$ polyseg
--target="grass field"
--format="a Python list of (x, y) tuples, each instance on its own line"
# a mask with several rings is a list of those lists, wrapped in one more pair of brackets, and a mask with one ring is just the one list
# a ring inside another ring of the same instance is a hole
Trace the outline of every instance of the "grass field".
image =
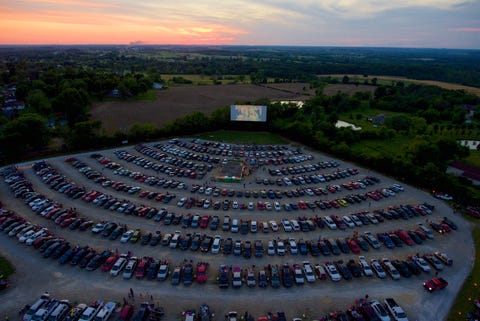
[(117, 130), (126, 131), (133, 123), (153, 123), (161, 127), (168, 122), (195, 112), (201, 112), (207, 115), (219, 108), (233, 104), (251, 102), (259, 99), (266, 98), (277, 100), (298, 99), (298, 93), (280, 89), (246, 84), (240, 85), (210, 85), (202, 86), (188, 85), (171, 87), (165, 90), (153, 91), (156, 99), (152, 100), (118, 101), (120, 100), (99, 102), (93, 104), (90, 109), (93, 120), (101, 120), (106, 133), (111, 134)]
[(15, 268), (11, 265), (9, 261), (2, 257), (0, 257), (0, 274), (2, 274), (7, 277), (14, 273), (15, 272)]
[[(223, 75), (221, 80), (214, 76), (205, 75), (189, 74), (185, 75), (171, 74), (162, 74), (161, 77), (165, 81), (170, 85), (176, 86), (171, 80), (175, 77), (181, 77), (192, 82), (192, 85), (213, 85), (218, 82), (223, 85), (236, 83), (237, 84), (250, 84), (250, 78), (247, 76), (241, 77), (237, 75)], [(179, 83), (178, 86), (182, 86)]]
[(470, 154), (464, 161), (469, 164), (475, 166), (480, 167), (480, 151), (478, 151), (470, 150)]
[[(350, 82), (358, 81), (362, 83), (366, 80), (371, 81), (372, 78), (377, 78), (377, 84), (386, 84), (390, 85), (393, 82), (403, 81), (406, 84), (413, 83), (417, 83), (427, 85), (431, 85), (438, 86), (442, 88), (454, 90), (464, 90), (474, 94), (480, 97), (480, 88), (465, 86), (457, 84), (443, 82), (430, 80), (419, 80), (406, 78), (402, 77), (386, 76), (382, 76), (370, 75), (366, 77), (362, 75), (347, 75), (350, 79)], [(341, 81), (345, 75), (335, 74), (328, 75), (319, 75), (319, 77), (331, 77), (337, 79)]]
[(323, 90), (323, 94), (329, 96), (333, 96), (337, 94), (339, 92), (344, 93), (350, 96), (357, 92), (369, 92), (373, 95), (377, 87), (377, 86), (364, 85), (344, 84), (329, 84), (325, 86)]
[(260, 144), (288, 144), (288, 141), (277, 135), (265, 132), (253, 132), (231, 131), (218, 131), (216, 132), (207, 133), (195, 136), (201, 139), (218, 141), (230, 143)]
[[(455, 302), (451, 309), (446, 321), (466, 320), (466, 315), (474, 308), (474, 299), (480, 299), (480, 257), (477, 252), (477, 254), (475, 257), (474, 266), (470, 274), (465, 281), (462, 288), (458, 294)], [(480, 228), (476, 222), (476, 225), (472, 232), (476, 249), (480, 249)], [(453, 264), (466, 264), (466, 262), (456, 262)]]
[(368, 154), (374, 156), (404, 154), (404, 150), (408, 147), (412, 139), (404, 136), (396, 136), (391, 139), (387, 140), (366, 140), (356, 143), (351, 146), (351, 152), (358, 154)]

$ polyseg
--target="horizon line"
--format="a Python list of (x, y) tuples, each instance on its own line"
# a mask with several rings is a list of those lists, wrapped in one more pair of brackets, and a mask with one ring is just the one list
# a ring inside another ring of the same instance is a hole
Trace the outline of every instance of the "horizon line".
[(439, 47), (424, 47), (402, 46), (391, 46), (357, 45), (296, 45), (280, 44), (270, 45), (248, 44), (164, 44), (160, 43), (156, 44), (152, 43), (106, 43), (102, 44), (84, 43), (69, 43), (57, 44), (53, 43), (23, 44), (0, 44), (0, 47), (29, 47), (52, 46), (62, 47), (69, 46), (118, 46), (135, 47), (158, 46), (181, 47), (255, 47), (275, 47), (320, 48), (350, 48), (395, 49), (413, 49), (448, 50), (480, 50), (480, 48)]

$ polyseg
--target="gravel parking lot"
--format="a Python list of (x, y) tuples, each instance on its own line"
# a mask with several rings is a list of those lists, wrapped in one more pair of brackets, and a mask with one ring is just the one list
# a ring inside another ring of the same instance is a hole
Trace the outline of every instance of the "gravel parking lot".
[[(426, 192), (402, 184), (405, 190), (376, 201), (370, 198), (361, 202), (324, 210), (319, 208), (287, 211), (283, 208), (279, 211), (233, 209), (231, 201), (228, 211), (193, 207), (189, 209), (176, 206), (180, 197), (209, 198), (213, 201), (236, 200), (240, 203), (274, 201), (296, 203), (300, 200), (312, 202), (319, 199), (332, 200), (356, 193), (364, 193), (390, 186), (397, 181), (366, 169), (340, 161), (337, 168), (320, 169), (313, 172), (326, 174), (342, 169), (355, 168), (359, 173), (323, 183), (286, 186), (257, 184), (257, 178), (274, 180), (280, 177), (297, 175), (270, 176), (267, 169), (280, 169), (293, 164), (268, 164), (257, 168), (239, 183), (224, 183), (211, 181), (215, 168), (200, 179), (172, 177), (185, 182), (188, 189), (169, 189), (147, 184), (129, 177), (117, 175), (113, 169), (106, 168), (88, 153), (73, 156), (99, 172), (108, 180), (117, 181), (146, 190), (161, 193), (169, 192), (177, 196), (166, 205), (153, 199), (140, 198), (139, 193), (131, 194), (106, 187), (89, 179), (62, 156), (46, 161), (61, 174), (87, 190), (96, 190), (129, 202), (161, 208), (165, 207), (168, 212), (220, 216), (220, 228), (215, 230), (166, 225), (161, 221), (123, 214), (96, 206), (81, 199), (73, 199), (47, 186), (32, 168), (33, 161), (18, 165), (35, 190), (69, 208), (75, 208), (79, 215), (97, 222), (104, 220), (114, 221), (132, 228), (139, 228), (143, 233), (159, 231), (163, 234), (180, 230), (182, 234), (195, 233), (214, 235), (244, 241), (262, 240), (265, 248), (267, 241), (292, 237), (297, 241), (324, 238), (346, 238), (369, 231), (374, 234), (401, 229), (414, 229), (421, 223), (439, 222), (446, 215), (458, 225), (458, 230), (442, 235), (434, 231), (434, 240), (426, 240), (419, 244), (388, 249), (384, 246), (376, 250), (371, 248), (368, 252), (323, 256), (292, 254), (245, 258), (240, 256), (207, 253), (169, 248), (161, 245), (154, 246), (113, 241), (90, 232), (64, 228), (34, 213), (21, 198), (15, 198), (6, 182), (0, 181), (0, 199), (6, 209), (10, 209), (32, 222), (46, 227), (55, 234), (68, 240), (73, 245), (88, 245), (100, 250), (107, 249), (121, 253), (131, 252), (138, 257), (148, 256), (169, 261), (171, 268), (185, 261), (209, 262), (206, 284), (172, 286), (169, 280), (161, 282), (153, 280), (115, 277), (99, 270), (91, 272), (68, 265), (60, 265), (55, 260), (43, 258), (34, 247), (24, 245), (0, 232), (0, 253), (15, 265), (17, 272), (10, 279), (10, 288), (0, 293), (0, 313), (9, 315), (11, 321), (18, 317), (18, 309), (32, 302), (47, 289), (55, 298), (65, 298), (73, 302), (89, 302), (95, 299), (124, 301), (131, 287), (135, 292), (135, 304), (148, 300), (165, 308), (165, 320), (179, 320), (181, 312), (207, 303), (216, 314), (215, 320), (220, 320), (227, 311), (250, 312), (255, 318), (268, 312), (285, 311), (289, 319), (304, 316), (306, 320), (313, 320), (328, 312), (345, 309), (354, 304), (356, 299), (366, 297), (382, 300), (387, 297), (393, 297), (405, 309), (410, 320), (429, 321), (444, 320), (462, 284), (472, 267), (475, 252), (468, 222), (453, 212), (447, 203), (436, 199)], [(244, 284), (240, 289), (219, 289), (216, 279), (220, 264), (237, 265), (246, 268), (255, 265), (257, 270), (268, 265), (301, 264), (305, 259), (314, 264), (327, 261), (357, 259), (359, 254), (371, 258), (406, 259), (410, 255), (429, 253), (444, 251), (454, 260), (453, 266), (446, 268), (438, 274), (449, 282), (448, 287), (440, 292), (428, 293), (422, 286), (423, 282), (434, 276), (434, 272), (424, 273), (395, 281), (390, 278), (363, 277), (333, 282), (328, 279), (289, 288), (255, 287), (249, 288)], [(260, 222), (274, 220), (278, 223), (284, 218), (295, 219), (300, 216), (310, 217), (332, 215), (342, 216), (363, 211), (373, 211), (403, 204), (418, 204), (426, 202), (436, 206), (431, 215), (389, 220), (376, 224), (343, 229), (317, 228), (313, 231), (286, 233), (281, 227), (278, 232), (241, 234), (221, 230), (224, 215), (241, 220), (253, 219)], [(193, 184), (245, 191), (278, 190), (282, 192), (291, 189), (337, 185), (373, 176), (379, 179), (379, 183), (354, 190), (343, 189), (321, 196), (316, 195), (277, 199), (201, 195), (188, 191)], [(118, 158), (114, 150), (105, 150), (98, 153), (127, 169), (158, 177), (173, 178), (161, 172), (142, 167)], [(313, 159), (307, 159), (294, 165), (317, 163), (333, 159), (328, 156), (301, 148), (302, 155), (312, 155)], [(121, 149), (135, 156), (159, 163), (129, 146)], [(297, 151), (297, 146), (289, 145), (287, 151)], [(214, 157), (234, 159), (227, 154)]]

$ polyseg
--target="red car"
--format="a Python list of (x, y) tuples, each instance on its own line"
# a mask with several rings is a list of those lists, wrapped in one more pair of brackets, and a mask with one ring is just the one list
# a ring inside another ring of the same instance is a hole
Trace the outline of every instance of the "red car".
[(360, 253), (360, 249), (357, 243), (354, 239), (350, 238), (349, 238), (347, 239), (346, 240), (347, 244), (352, 252), (355, 254), (356, 254)]
[(146, 274), (148, 268), (152, 261), (152, 258), (148, 257), (145, 257), (141, 259), (136, 268), (134, 273), (136, 278), (139, 279), (143, 278)]
[(207, 274), (206, 274), (208, 263), (200, 262), (197, 265), (196, 275), (196, 279), (198, 283), (205, 283), (207, 279)]
[(400, 239), (408, 245), (411, 246), (415, 243), (408, 233), (404, 230), (400, 229), (401, 230), (396, 230), (395, 233)]
[(102, 271), (106, 272), (110, 270), (113, 266), (117, 260), (118, 259), (118, 255), (114, 254), (107, 258), (107, 260), (102, 264), (101, 269)]
[(199, 224), (200, 228), (207, 228), (209, 223), (210, 218), (211, 217), (206, 215), (202, 217)]
[(426, 289), (430, 292), (443, 289), (448, 286), (448, 282), (444, 279), (440, 277), (435, 277), (430, 280), (426, 281), (423, 285), (425, 289)]

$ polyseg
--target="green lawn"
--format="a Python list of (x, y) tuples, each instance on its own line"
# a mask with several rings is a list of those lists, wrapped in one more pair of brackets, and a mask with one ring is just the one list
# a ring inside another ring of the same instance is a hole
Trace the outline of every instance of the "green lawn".
[(208, 140), (215, 140), (230, 143), (236, 143), (259, 144), (288, 144), (289, 142), (283, 138), (277, 135), (265, 132), (252, 132), (230, 131), (218, 131), (209, 133), (197, 135), (198, 138)]
[[(473, 301), (480, 298), (479, 292), (480, 288), (480, 257), (477, 252), (475, 259), (474, 266), (470, 274), (465, 281), (462, 288), (458, 294), (454, 304), (451, 309), (449, 314), (446, 320), (449, 321), (466, 320), (466, 315), (473, 309), (474, 305)], [(478, 225), (472, 230), (474, 240), (475, 248), (478, 249), (480, 248), (480, 228)], [(464, 264), (464, 262), (457, 262), (453, 264)], [(465, 264), (469, 264), (466, 261)]]
[(351, 151), (359, 154), (363, 153), (377, 156), (386, 155), (390, 155), (403, 154), (405, 149), (406, 149), (411, 141), (411, 138), (403, 136), (395, 136), (394, 138), (387, 140), (366, 140), (356, 143), (351, 146)]
[(470, 154), (464, 161), (469, 164), (475, 166), (480, 167), (480, 151), (476, 151), (472, 150), (471, 149)]
[(2, 274), (7, 277), (14, 273), (15, 272), (15, 268), (13, 267), (9, 261), (2, 257), (0, 257), (0, 274)]
[[(216, 77), (208, 75), (190, 74), (161, 74), (162, 80), (163, 80), (174, 86), (182, 86), (182, 84), (173, 84), (169, 81), (174, 77), (181, 77), (188, 80), (192, 81), (192, 85), (213, 85)], [(241, 83), (247, 84), (250, 83), (250, 79), (248, 76), (244, 76), (243, 82), (239, 81), (239, 76), (235, 75), (223, 75), (222, 78), (217, 80), (222, 84)]]

